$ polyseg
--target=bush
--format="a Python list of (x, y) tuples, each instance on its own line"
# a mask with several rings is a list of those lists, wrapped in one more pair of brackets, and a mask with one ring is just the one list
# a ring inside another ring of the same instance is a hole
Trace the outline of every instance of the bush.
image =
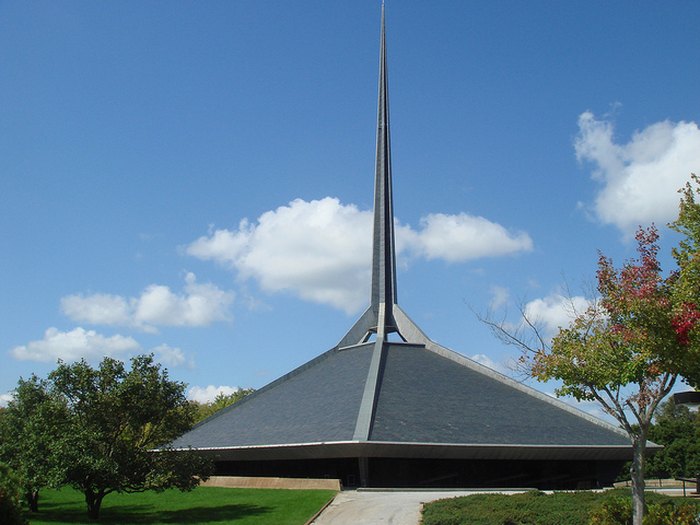
[[(648, 505), (643, 525), (698, 525), (700, 521), (697, 506), (686, 503), (677, 504), (669, 498)], [(615, 497), (605, 501), (591, 513), (589, 525), (632, 525), (632, 508), (630, 498)]]
[(21, 509), (19, 487), (19, 483), (12, 472), (7, 465), (0, 463), (0, 523), (4, 525), (24, 525), (27, 523), (24, 517)]
[(666, 504), (660, 505), (651, 505), (649, 506), (647, 515), (644, 520), (644, 525), (697, 525), (700, 521), (697, 506), (686, 504), (677, 506)]
[(591, 492), (546, 494), (537, 490), (526, 493), (513, 495), (493, 494), (480, 494), (464, 497), (438, 501), (425, 505), (423, 513), (423, 525), (584, 525), (587, 521), (589, 512), (599, 496)]
[[(629, 490), (613, 490), (604, 493), (586, 492), (557, 492), (550, 494), (535, 491), (517, 495), (481, 494), (444, 500), (425, 504), (423, 512), (423, 525), (631, 525), (631, 495)], [(645, 520), (644, 525), (700, 525), (697, 519), (700, 503), (650, 492), (646, 494), (648, 506), (648, 515)]]
[(605, 501), (591, 513), (589, 525), (632, 525), (632, 503), (630, 497), (615, 497)]

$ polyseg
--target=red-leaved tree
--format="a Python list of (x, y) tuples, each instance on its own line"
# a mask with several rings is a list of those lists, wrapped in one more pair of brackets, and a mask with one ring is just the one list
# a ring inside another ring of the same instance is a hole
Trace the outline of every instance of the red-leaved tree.
[(561, 386), (555, 391), (558, 396), (571, 396), (580, 401), (595, 401), (616, 420), (629, 437), (633, 448), (631, 475), (633, 498), (633, 524), (641, 525), (645, 510), (644, 491), (644, 459), (648, 434), (655, 411), (677, 381), (690, 338), (694, 332), (697, 312), (687, 304), (681, 307), (675, 307), (674, 285), (678, 280), (677, 272), (665, 277), (658, 259), (658, 233), (655, 226), (637, 231), (637, 256), (617, 268), (609, 257), (600, 254), (596, 276), (598, 296), (583, 312), (576, 313), (568, 327), (560, 329), (551, 341), (537, 331), (537, 320), (525, 318), (524, 326), (529, 327), (536, 337), (523, 337), (522, 332), (514, 333), (507, 323), (486, 322), (501, 340), (518, 346), (524, 351), (520, 362), (527, 374), (541, 381), (557, 380)]

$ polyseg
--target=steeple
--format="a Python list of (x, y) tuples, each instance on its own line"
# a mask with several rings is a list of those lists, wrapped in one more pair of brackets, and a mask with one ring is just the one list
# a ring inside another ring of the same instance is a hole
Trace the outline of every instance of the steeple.
[[(396, 332), (404, 342), (424, 344), (430, 340), (401, 309), (397, 303), (396, 280), (396, 257), (394, 231), (391, 154), (390, 136), (385, 18), (385, 8), (382, 2), (381, 17), (377, 125), (374, 198), (373, 247), (371, 297), (370, 306), (341, 340), (337, 347), (345, 347), (366, 342), (375, 334), (378, 342), (386, 341), (388, 335)], [(381, 345), (377, 345), (377, 353), (381, 352)]]
[(382, 3), (380, 49), (376, 149), (374, 204), (373, 251), (372, 271), (371, 308), (377, 317), (377, 333), (385, 335), (396, 329), (393, 317), (393, 307), (396, 301), (396, 271), (392, 187), (391, 159), (386, 49), (384, 5)]
[(400, 309), (397, 304), (396, 281), (396, 253), (395, 249), (390, 135), (386, 49), (385, 8), (382, 2), (381, 18), (376, 149), (375, 169), (374, 202), (372, 276), (370, 306), (340, 342), (338, 346), (343, 347), (367, 342), (375, 334), (378, 341), (385, 341), (389, 333), (397, 333), (405, 342), (413, 338), (407, 337), (407, 333), (419, 336), (420, 342), (425, 337)]

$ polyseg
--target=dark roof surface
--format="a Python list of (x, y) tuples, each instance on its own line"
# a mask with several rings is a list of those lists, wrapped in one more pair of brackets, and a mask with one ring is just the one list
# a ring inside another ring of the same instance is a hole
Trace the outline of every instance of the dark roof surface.
[[(450, 358), (423, 345), (386, 343), (375, 409), (368, 441), (414, 444), (558, 446), (627, 446), (630, 442), (624, 435), (533, 390), (519, 385), (461, 356)], [(176, 448), (185, 447), (216, 449), (236, 447), (345, 442), (352, 441), (374, 344), (368, 343), (341, 350), (331, 350), (265, 387), (243, 401), (211, 417), (173, 443)]]
[(295, 443), (313, 443), (323, 441), (344, 441), (352, 438), (371, 355), (373, 345), (369, 344), (346, 350), (331, 350), (256, 392), (244, 400), (212, 416), (173, 443), (175, 447), (213, 448), (251, 445), (265, 445)]
[(625, 445), (630, 443), (625, 436), (523, 391), (474, 369), (469, 368), (429, 350), (422, 346), (389, 344), (370, 440), (375, 441), (391, 441), (429, 443), (556, 445)]

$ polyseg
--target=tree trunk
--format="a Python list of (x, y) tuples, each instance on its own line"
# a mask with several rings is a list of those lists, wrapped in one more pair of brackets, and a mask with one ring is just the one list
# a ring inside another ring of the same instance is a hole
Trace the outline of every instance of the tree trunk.
[(38, 512), (38, 508), (39, 490), (28, 490), (25, 495), (26, 500), (30, 511), (34, 513), (34, 512)]
[(645, 512), (645, 496), (644, 492), (645, 488), (644, 473), (644, 459), (646, 443), (646, 437), (644, 432), (642, 435), (635, 439), (633, 443), (633, 459), (632, 466), (630, 470), (632, 490), (632, 503), (633, 525), (642, 525)]
[(85, 499), (87, 506), (87, 511), (88, 517), (92, 520), (98, 520), (101, 504), (105, 494), (102, 490), (94, 492), (88, 488), (85, 492)]

